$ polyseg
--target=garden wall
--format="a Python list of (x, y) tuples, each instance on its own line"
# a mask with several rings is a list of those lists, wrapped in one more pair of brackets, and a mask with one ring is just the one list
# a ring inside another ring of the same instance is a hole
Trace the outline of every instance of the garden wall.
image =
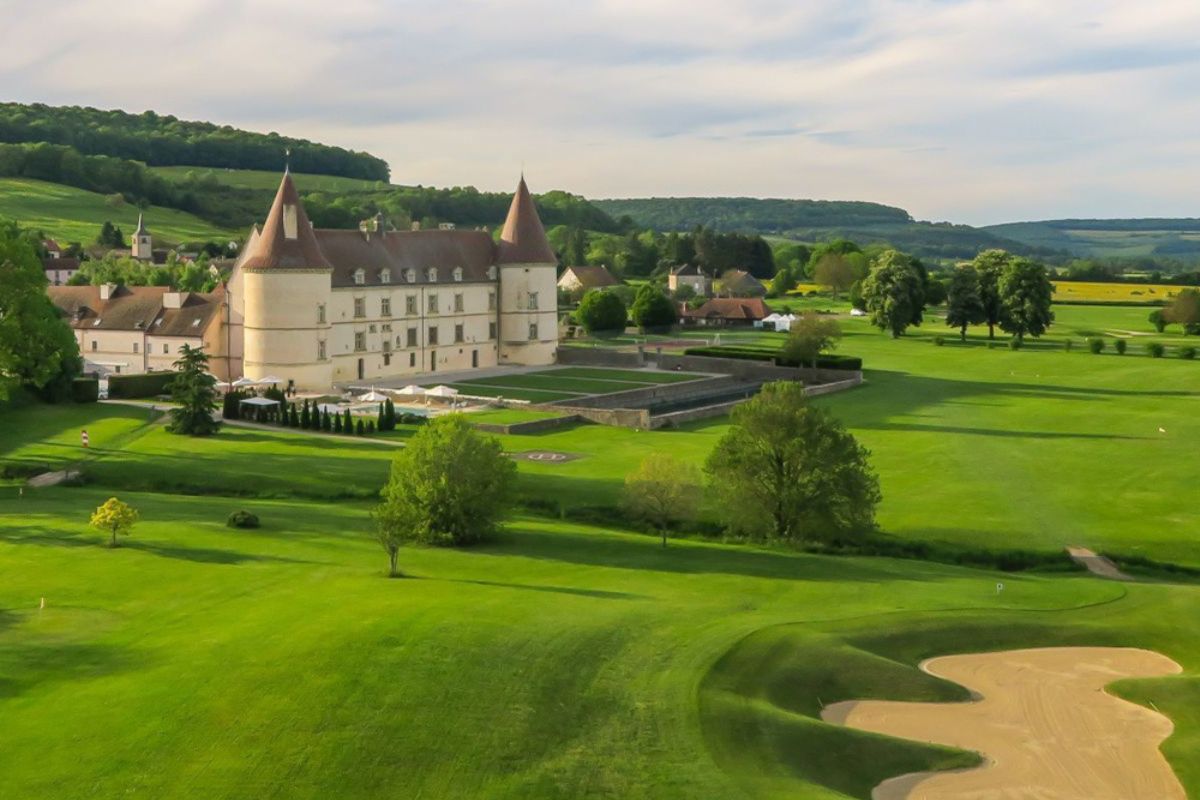
[(610, 348), (559, 347), (557, 351), (557, 363), (561, 365), (607, 367), (630, 368), (638, 368), (644, 366), (645, 361), (644, 354), (640, 351), (634, 352), (617, 350)]

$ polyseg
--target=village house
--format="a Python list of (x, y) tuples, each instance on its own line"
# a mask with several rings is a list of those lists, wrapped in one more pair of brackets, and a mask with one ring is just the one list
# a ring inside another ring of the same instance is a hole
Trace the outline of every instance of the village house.
[(705, 297), (711, 294), (711, 282), (709, 278), (700, 267), (694, 264), (685, 264), (672, 269), (668, 277), (668, 289), (673, 293), (683, 286), (690, 286), (697, 297)]
[(619, 280), (603, 265), (594, 266), (572, 266), (565, 269), (557, 284), (558, 288), (571, 293), (583, 293), (592, 289), (602, 289), (621, 284)]
[(683, 323), (704, 326), (752, 326), (755, 322), (760, 322), (772, 313), (771, 310), (761, 298), (712, 298), (696, 309), (682, 311), (681, 315)]
[(729, 270), (721, 275), (715, 292), (722, 297), (763, 297), (768, 293), (765, 285), (751, 274), (743, 270)]
[(80, 270), (80, 262), (78, 258), (65, 256), (61, 246), (53, 239), (44, 239), (42, 244), (48, 256), (43, 260), (43, 267), (47, 281), (52, 286), (64, 285)]

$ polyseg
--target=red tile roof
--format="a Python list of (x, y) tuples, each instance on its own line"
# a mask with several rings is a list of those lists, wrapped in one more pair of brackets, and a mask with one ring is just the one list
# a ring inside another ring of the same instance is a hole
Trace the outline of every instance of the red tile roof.
[(497, 263), (504, 264), (530, 263), (545, 264), (557, 264), (557, 258), (547, 239), (546, 234), (523, 176), (522, 176), (512, 202), (500, 238)]
[(572, 273), (584, 288), (600, 288), (617, 285), (621, 282), (603, 265), (569, 266), (564, 272), (564, 278), (567, 273)]
[(704, 319), (717, 319), (751, 321), (761, 320), (770, 315), (771, 310), (761, 298), (713, 298), (697, 309), (683, 312), (685, 317)]
[[(285, 172), (264, 226), (257, 236), (252, 236), (247, 245), (247, 254), (241, 265), (247, 269), (297, 269), (332, 268), (321, 249), (289, 173)], [(285, 210), (287, 206), (295, 207), (296, 223), (295, 238), (287, 238), (284, 224)]]

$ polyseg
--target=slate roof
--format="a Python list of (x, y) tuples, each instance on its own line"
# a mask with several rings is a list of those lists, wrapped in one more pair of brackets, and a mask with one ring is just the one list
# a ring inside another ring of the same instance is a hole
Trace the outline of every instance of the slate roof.
[(221, 306), (221, 292), (206, 294), (190, 292), (183, 294), (179, 309), (163, 307), (164, 296), (171, 290), (167, 287), (118, 287), (107, 300), (101, 299), (101, 286), (52, 286), (47, 289), (50, 299), (63, 314), (71, 328), (87, 330), (144, 331), (153, 336), (200, 336)]

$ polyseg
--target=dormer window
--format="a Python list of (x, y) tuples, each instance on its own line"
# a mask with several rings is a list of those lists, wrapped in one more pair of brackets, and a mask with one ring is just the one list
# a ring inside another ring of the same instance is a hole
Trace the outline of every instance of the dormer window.
[(391, 273), (389, 269), (384, 269), (380, 271), (380, 282), (383, 284), (391, 284)]
[(438, 277), (437, 269), (432, 267), (431, 267), (427, 269), (427, 281), (432, 283), (437, 281)]
[(455, 267), (452, 274), (454, 282), (461, 282), (463, 277), (463, 271), (461, 267)]
[(365, 270), (360, 268), (355, 270), (353, 274), (353, 280), (356, 285), (361, 285), (365, 284)]
[(495, 266), (489, 266), (487, 272), (487, 276), (489, 280), (495, 280), (497, 276), (497, 270)]
[(416, 271), (413, 269), (407, 269), (405, 272), (405, 278), (406, 282), (411, 283), (416, 283)]

